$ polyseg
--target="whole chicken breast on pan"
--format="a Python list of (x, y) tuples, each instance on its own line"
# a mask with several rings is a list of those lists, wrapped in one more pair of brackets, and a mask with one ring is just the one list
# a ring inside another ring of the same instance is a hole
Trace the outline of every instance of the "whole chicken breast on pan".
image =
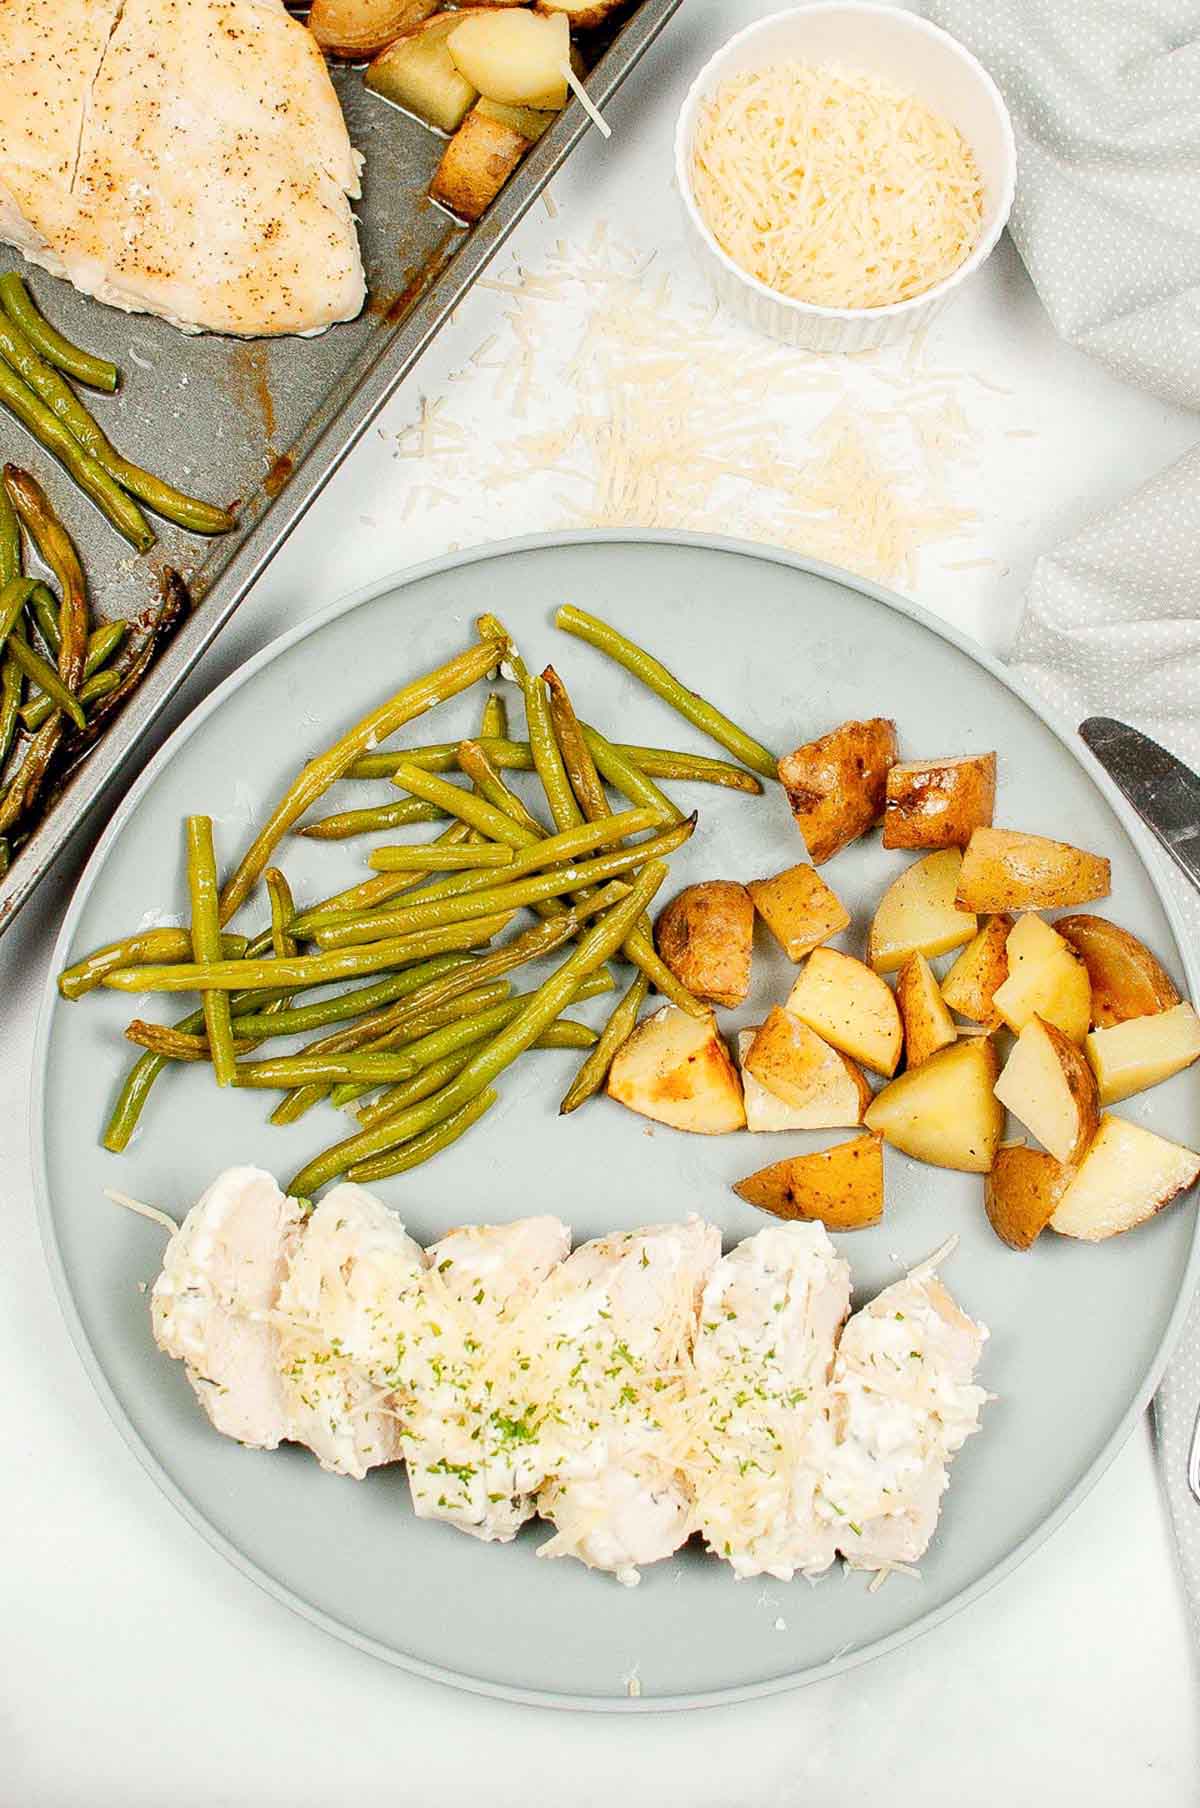
[(181, 328), (241, 335), (310, 334), (360, 313), (366, 285), (349, 201), (358, 196), (360, 159), (352, 147), (328, 73), (312, 35), (276, 0), (0, 0), (0, 236), (31, 260), (111, 306), (160, 315)]

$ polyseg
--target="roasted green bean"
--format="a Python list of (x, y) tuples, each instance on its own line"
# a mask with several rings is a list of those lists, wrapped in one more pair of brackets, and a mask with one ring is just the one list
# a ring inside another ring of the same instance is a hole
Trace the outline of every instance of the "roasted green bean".
[(11, 500), (6, 491), (0, 486), (0, 588), (22, 574), (22, 554), (19, 522)]
[(588, 929), (572, 953), (540, 987), (522, 1013), (484, 1045), (460, 1073), (439, 1092), (369, 1130), (360, 1130), (304, 1166), (288, 1187), (289, 1193), (310, 1196), (351, 1165), (409, 1140), (452, 1115), (489, 1086), (558, 1017), (584, 980), (617, 950), (666, 877), (666, 865), (652, 860), (643, 868), (627, 896)]
[(49, 706), (41, 713), (40, 720), (44, 721), (54, 710), (61, 710), (81, 729), (86, 726), (86, 716), (79, 696), (72, 693), (62, 681), (52, 666), (38, 655), (27, 642), (12, 638), (7, 649), (8, 655), (30, 681), (39, 687)]
[(457, 765), (472, 781), (477, 792), (483, 799), (512, 817), (537, 837), (545, 837), (548, 832), (544, 825), (504, 783), (496, 769), (488, 758), (482, 741), (465, 740), (457, 746)]
[(596, 730), (583, 726), (583, 732), (586, 748), (603, 778), (632, 803), (658, 809), (669, 820), (681, 820), (682, 813), (649, 776), (622, 754)]
[(0, 769), (2, 769), (12, 746), (18, 724), (23, 682), (23, 676), (19, 668), (6, 656), (0, 664)]
[(489, 1088), (421, 1135), (413, 1138), (397, 1152), (361, 1162), (351, 1172), (349, 1177), (360, 1183), (375, 1182), (409, 1170), (423, 1163), (453, 1144), (493, 1106), (498, 1096), (495, 1090)]
[[(315, 936), (322, 949), (344, 948), (384, 937), (408, 934), (498, 911), (511, 910), (576, 891), (637, 869), (649, 859), (665, 857), (689, 839), (695, 828), (695, 816), (649, 841), (603, 853), (593, 858), (482, 889), (441, 896), (422, 902), (366, 914), (347, 923), (316, 930)], [(583, 825), (600, 841), (607, 824)]]
[(406, 969), (385, 979), (304, 1006), (292, 1006), (268, 1017), (260, 1012), (239, 1013), (238, 1026), (246, 1035), (285, 1036), (317, 1030), (364, 1015), (410, 995), (443, 974), (471, 965), (471, 956), (464, 954), (446, 954)]
[(648, 981), (644, 973), (639, 972), (626, 993), (611, 1014), (596, 1044), (580, 1067), (559, 1108), (560, 1115), (567, 1115), (574, 1111), (603, 1086), (616, 1053), (636, 1027), (640, 1011), (648, 992)]
[(566, 774), (579, 807), (587, 821), (596, 821), (610, 813), (607, 796), (566, 687), (552, 665), (547, 665), (542, 675), (548, 694), (551, 723)]
[(191, 963), (178, 966), (142, 965), (108, 974), (102, 982), (110, 988), (127, 992), (233, 990), (246, 986), (273, 985), (296, 990), (381, 971), (455, 949), (484, 945), (510, 921), (510, 912), (434, 930), (319, 956), (301, 956), (285, 962), (239, 962), (221, 961), (206, 965)]
[(376, 870), (386, 872), (451, 872), (476, 868), (500, 868), (509, 866), (513, 860), (513, 849), (504, 845), (491, 842), (482, 842), (455, 848), (440, 847), (436, 844), (388, 846), (373, 850), (367, 862)]
[(27, 472), (10, 463), (4, 467), (3, 480), (13, 506), (41, 555), (58, 579), (61, 595), (58, 624), (60, 643), (57, 653), (59, 675), (70, 691), (76, 691), (82, 679), (88, 644), (88, 611), (86, 581), (76, 549), (40, 484)]
[(5, 361), (0, 360), (0, 400), (45, 449), (52, 453), (113, 526), (139, 552), (146, 552), (155, 542), (154, 532), (141, 509), (89, 453), (85, 452), (71, 432)]
[[(110, 694), (120, 683), (119, 673), (109, 669), (96, 672), (81, 685), (77, 701), (86, 710), (87, 705)], [(35, 731), (43, 725), (55, 711), (57, 705), (45, 691), (41, 691), (20, 708), (20, 718), (28, 731)]]
[[(211, 818), (194, 814), (186, 819), (187, 878), (191, 913), (192, 961), (200, 964), (201, 971), (221, 961), (217, 871)], [(227, 996), (215, 990), (205, 990), (202, 1001), (206, 1031), (215, 1080), (222, 1088), (235, 1082), (236, 1070), (230, 1003)]]
[[(598, 823), (582, 823), (562, 833), (530, 840), (520, 849), (507, 848), (508, 864), (501, 874), (452, 875), (437, 888), (440, 896), (488, 889), (496, 884), (505, 885), (527, 873), (546, 867), (568, 863), (599, 848), (652, 828), (661, 828), (664, 819), (656, 810), (632, 809)], [(372, 852), (368, 863), (386, 870), (399, 863), (406, 851), (383, 848)]]
[[(616, 751), (637, 766), (649, 777), (671, 781), (714, 784), (753, 794), (762, 794), (761, 780), (742, 767), (717, 758), (665, 748), (613, 742)], [(460, 767), (458, 741), (417, 746), (402, 750), (369, 753), (356, 760), (344, 776), (349, 779), (368, 780), (390, 778), (401, 763), (437, 773), (452, 772)], [(533, 761), (528, 742), (480, 736), (475, 744), (481, 746), (492, 767), (499, 771), (532, 771)]]
[(116, 392), (120, 374), (115, 364), (77, 347), (46, 320), (30, 296), (19, 274), (11, 272), (0, 278), (0, 304), (9, 318), (44, 359), (81, 383), (107, 393)]
[(249, 894), (281, 838), (363, 753), (433, 706), (466, 689), (495, 669), (501, 651), (492, 644), (472, 645), (443, 666), (408, 685), (365, 716), (297, 776), (252, 843), (222, 894), (222, 922), (227, 922)]
[(159, 515), (196, 534), (211, 535), (230, 531), (235, 518), (227, 511), (183, 493), (118, 453), (97, 422), (50, 362), (44, 359), (10, 316), (0, 315), (0, 354), (15, 373), (67, 429), (79, 445), (120, 487)]
[[(149, 929), (98, 948), (60, 973), (57, 984), (63, 999), (75, 1000), (99, 986), (108, 975), (127, 967), (148, 963), (162, 964), (192, 959), (192, 941), (187, 929), (165, 927)], [(227, 961), (238, 961), (244, 957), (247, 946), (246, 937), (225, 932), (222, 937), (221, 954)]]
[(556, 627), (581, 638), (617, 662), (697, 728), (717, 742), (753, 770), (772, 780), (777, 776), (777, 761), (772, 753), (712, 705), (682, 683), (664, 664), (609, 624), (570, 604), (560, 606), (555, 615)]
[(436, 821), (445, 817), (446, 812), (429, 804), (410, 798), (387, 804), (338, 812), (301, 827), (297, 833), (314, 840), (345, 840), (364, 834), (387, 831), (419, 823)]

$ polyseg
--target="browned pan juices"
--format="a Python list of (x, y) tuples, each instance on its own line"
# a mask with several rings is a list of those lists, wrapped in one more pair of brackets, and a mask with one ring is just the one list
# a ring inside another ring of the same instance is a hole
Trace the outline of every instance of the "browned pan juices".
[[(137, 761), (141, 738), (290, 531), (590, 125), (582, 107), (574, 100), (517, 169), (481, 222), (467, 229), (429, 201), (427, 190), (446, 140), (363, 87), (360, 68), (331, 67), (352, 141), (365, 157), (362, 199), (355, 207), (370, 298), (361, 315), (317, 337), (250, 341), (182, 333), (159, 319), (111, 310), (23, 263), (18, 254), (0, 246), (0, 269), (20, 268), (50, 320), (78, 343), (118, 363), (123, 382), (115, 397), (87, 393), (87, 403), (121, 452), (195, 494), (236, 509), (234, 531), (209, 542), (154, 517), (158, 541), (148, 556), (137, 557), (57, 466), (7, 413), (0, 410), (0, 455), (27, 467), (45, 487), (81, 551), (96, 619), (140, 616), (157, 605), (163, 568), (181, 571), (198, 606), (33, 832), (0, 885), (0, 934), (94, 806)], [(645, 0), (631, 8), (605, 48), (606, 31), (590, 49), (589, 96), (602, 107), (669, 19), (681, 0)]]

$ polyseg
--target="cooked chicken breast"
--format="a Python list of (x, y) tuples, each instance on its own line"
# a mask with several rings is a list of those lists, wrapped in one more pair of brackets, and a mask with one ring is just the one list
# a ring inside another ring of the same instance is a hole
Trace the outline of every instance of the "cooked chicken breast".
[(850, 1307), (850, 1273), (822, 1225), (794, 1223), (766, 1229), (745, 1240), (717, 1264), (705, 1288), (695, 1352), (697, 1390), (692, 1423), (693, 1449), (689, 1470), (696, 1497), (695, 1522), (711, 1552), (726, 1559), (740, 1578), (766, 1573), (786, 1582), (799, 1571), (812, 1578), (830, 1567), (838, 1550), (836, 1532), (815, 1510), (816, 1494), (832, 1449), (828, 1387), (837, 1336)]
[(542, 1284), (568, 1255), (571, 1233), (559, 1219), (547, 1215), (503, 1225), (457, 1228), (429, 1248), (419, 1317), (406, 1370), (413, 1401), (405, 1419), (404, 1449), (414, 1509), (420, 1517), (441, 1518), (484, 1540), (509, 1541), (536, 1509), (509, 1458), (502, 1411), (497, 1423), (494, 1402), (497, 1380), (505, 1371), (523, 1323), (539, 1315)]
[(948, 1485), (947, 1463), (979, 1425), (980, 1409), (990, 1396), (972, 1380), (988, 1331), (962, 1313), (940, 1281), (927, 1271), (919, 1270), (887, 1289), (848, 1321), (840, 1342), (831, 1385), (835, 1443), (817, 1502), (817, 1511), (836, 1535), (838, 1549), (852, 1568), (879, 1569), (895, 1563), (913, 1563), (923, 1554), (937, 1524), (941, 1496)]
[(279, 1371), (286, 1413), (288, 1438), (308, 1446), (324, 1469), (361, 1479), (370, 1468), (400, 1459), (405, 1363), (427, 1256), (391, 1211), (362, 1187), (346, 1182), (330, 1190), (315, 1208), (292, 1254), (276, 1308)]
[(692, 1494), (684, 1471), (686, 1399), (699, 1305), (704, 1285), (720, 1253), (720, 1231), (693, 1216), (686, 1223), (653, 1227), (600, 1239), (582, 1246), (556, 1271), (538, 1297), (536, 1335), (509, 1370), (510, 1396), (498, 1417), (513, 1458), (547, 1477), (538, 1495), (538, 1511), (556, 1526), (556, 1535), (540, 1547), (539, 1557), (574, 1556), (590, 1567), (610, 1571), (627, 1586), (639, 1582), (639, 1566), (670, 1556), (691, 1534)]
[(222, 1172), (193, 1207), (168, 1245), (151, 1296), (152, 1328), (161, 1349), (186, 1363), (188, 1379), (217, 1430), (246, 1444), (271, 1450), (289, 1435), (287, 1408), (279, 1375), (278, 1339), (272, 1316), (290, 1257), (298, 1243), (302, 1214), (298, 1202), (284, 1195), (270, 1175), (253, 1167), (238, 1167)]
[(311, 334), (361, 311), (366, 289), (349, 199), (359, 195), (359, 169), (322, 56), (310, 34), (275, 0), (0, 0), (0, 236), (46, 269), (115, 307), (161, 315), (180, 327), (242, 335)]

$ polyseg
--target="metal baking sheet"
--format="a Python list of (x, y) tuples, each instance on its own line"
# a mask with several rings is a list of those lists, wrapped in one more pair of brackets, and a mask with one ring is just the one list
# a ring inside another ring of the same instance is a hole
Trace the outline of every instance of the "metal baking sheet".
[[(187, 577), (198, 606), (17, 855), (0, 886), (0, 934), (135, 758), (140, 740), (294, 526), (583, 135), (590, 122), (576, 99), (530, 152), (479, 224), (467, 228), (428, 200), (427, 188), (446, 141), (421, 123), (364, 89), (359, 68), (336, 66), (331, 69), (352, 140), (365, 157), (362, 200), (355, 206), (370, 299), (362, 315), (312, 339), (238, 340), (216, 335), (187, 335), (150, 316), (122, 314), (25, 265), (19, 255), (0, 246), (0, 269), (20, 268), (56, 326), (120, 365), (124, 384), (116, 398), (85, 396), (112, 439), (125, 454), (200, 496), (225, 503), (240, 498), (238, 526), (219, 540), (204, 541), (156, 518), (157, 544), (139, 558), (75, 488), (63, 470), (6, 412), (0, 411), (0, 451), (43, 481), (81, 550), (97, 617), (138, 616), (157, 602), (162, 568), (173, 565)], [(643, 0), (623, 21), (585, 80), (590, 98), (602, 107), (679, 6), (681, 0)]]

